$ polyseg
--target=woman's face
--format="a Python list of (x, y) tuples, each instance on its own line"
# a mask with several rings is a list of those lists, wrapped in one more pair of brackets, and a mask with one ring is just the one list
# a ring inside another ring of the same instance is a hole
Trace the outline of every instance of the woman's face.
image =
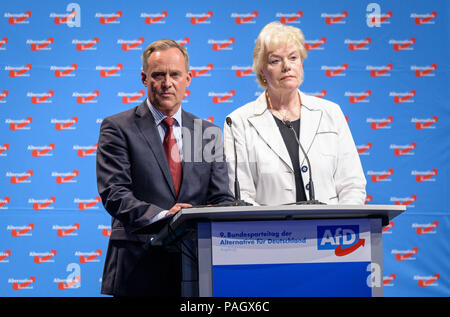
[(298, 88), (303, 83), (303, 66), (298, 48), (292, 45), (283, 45), (269, 51), (266, 57), (266, 62), (262, 71), (262, 77), (267, 81), (268, 89), (271, 90), (280, 92), (285, 91), (291, 91)]

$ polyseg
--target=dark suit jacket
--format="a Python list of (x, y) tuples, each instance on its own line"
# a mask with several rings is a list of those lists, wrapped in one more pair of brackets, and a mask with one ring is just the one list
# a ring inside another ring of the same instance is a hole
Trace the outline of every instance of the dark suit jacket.
[[(170, 209), (177, 202), (189, 203), (193, 205), (215, 204), (234, 200), (229, 188), (226, 163), (224, 157), (220, 129), (209, 122), (198, 118), (186, 111), (182, 111), (183, 139), (183, 175), (178, 197), (176, 196), (168, 164), (153, 117), (145, 101), (140, 106), (104, 119), (101, 126), (97, 152), (97, 176), (98, 190), (105, 208), (112, 217), (112, 230), (106, 256), (102, 282), (102, 293), (121, 296), (136, 295), (180, 295), (179, 286), (181, 278), (180, 265), (180, 254), (170, 253), (166, 249), (149, 246), (150, 235), (134, 233), (150, 224), (150, 220), (161, 211)], [(205, 129), (209, 132), (214, 130), (217, 138), (211, 137), (211, 133), (203, 133)]]

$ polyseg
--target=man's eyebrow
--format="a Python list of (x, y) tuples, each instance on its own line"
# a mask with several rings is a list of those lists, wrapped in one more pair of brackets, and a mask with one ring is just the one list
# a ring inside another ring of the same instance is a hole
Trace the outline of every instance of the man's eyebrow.
[(163, 75), (167, 73), (172, 74), (181, 74), (182, 72), (178, 70), (165, 71), (161, 70), (162, 71), (156, 70), (151, 72), (151, 75)]

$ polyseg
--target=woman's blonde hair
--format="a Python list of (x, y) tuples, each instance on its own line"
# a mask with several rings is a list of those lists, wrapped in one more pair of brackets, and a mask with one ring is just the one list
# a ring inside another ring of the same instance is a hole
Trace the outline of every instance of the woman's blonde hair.
[(272, 49), (286, 44), (298, 47), (302, 63), (307, 56), (307, 52), (304, 46), (305, 40), (302, 31), (298, 28), (291, 26), (284, 25), (279, 22), (271, 22), (262, 29), (257, 38), (253, 52), (253, 65), (252, 67), (253, 71), (257, 76), (257, 80), (260, 86), (265, 89), (267, 88), (267, 83), (265, 83), (262, 77), (262, 69), (267, 60), (267, 54)]

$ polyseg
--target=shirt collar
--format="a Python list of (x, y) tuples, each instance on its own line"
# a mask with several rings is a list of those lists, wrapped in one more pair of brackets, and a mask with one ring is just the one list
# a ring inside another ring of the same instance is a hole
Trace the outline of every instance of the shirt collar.
[[(147, 105), (155, 120), (156, 125), (159, 126), (163, 119), (164, 119), (168, 116), (167, 115), (158, 110), (158, 109), (151, 104), (148, 98), (146, 100)], [(177, 112), (172, 116), (176, 121), (176, 125), (181, 126), (182, 122), (182, 111), (181, 106), (180, 106)]]

